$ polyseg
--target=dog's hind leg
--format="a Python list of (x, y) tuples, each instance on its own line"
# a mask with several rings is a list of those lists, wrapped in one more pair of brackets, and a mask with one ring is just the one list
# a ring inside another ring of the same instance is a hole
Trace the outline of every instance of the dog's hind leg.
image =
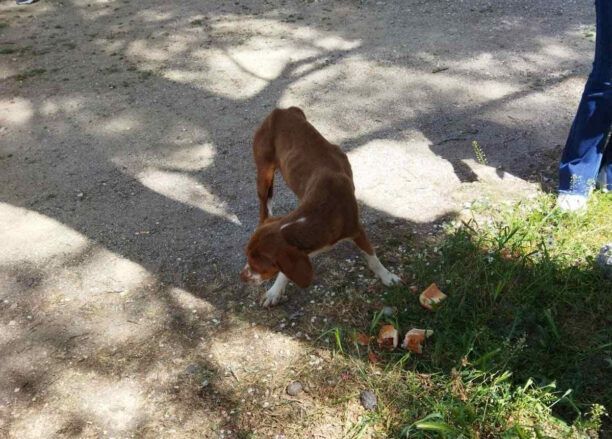
[(388, 271), (382, 264), (376, 255), (374, 250), (366, 235), (364, 230), (361, 227), (359, 233), (353, 240), (355, 243), (362, 251), (367, 262), (369, 268), (380, 278), (384, 285), (389, 286), (401, 283), (401, 279), (396, 275)]
[(273, 187), (275, 168), (274, 164), (263, 166), (258, 165), (257, 174), (257, 191), (260, 204), (260, 209), (259, 222), (261, 223), (270, 216), (273, 215), (271, 208), (273, 191)]
[(259, 220), (260, 224), (273, 214), (271, 210), (271, 201), (273, 193), (274, 174), (276, 170), (274, 148), (270, 135), (271, 125), (271, 120), (269, 117), (257, 131), (254, 138), (253, 147), (253, 151), (257, 172), (257, 192), (260, 204), (260, 209)]

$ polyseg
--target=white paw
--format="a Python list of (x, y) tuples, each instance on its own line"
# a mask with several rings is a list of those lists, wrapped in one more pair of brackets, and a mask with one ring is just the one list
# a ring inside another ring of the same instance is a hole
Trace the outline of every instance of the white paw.
[(396, 285), (402, 283), (402, 281), (400, 277), (388, 271), (387, 271), (381, 275), (381, 280), (385, 286), (389, 286)]
[(277, 289), (273, 287), (267, 291), (262, 299), (261, 304), (264, 307), (270, 307), (276, 305), (280, 300), (284, 291), (281, 289)]
[(274, 216), (272, 208), (273, 206), (273, 202), (271, 198), (268, 198), (266, 204), (266, 208), (269, 216)]

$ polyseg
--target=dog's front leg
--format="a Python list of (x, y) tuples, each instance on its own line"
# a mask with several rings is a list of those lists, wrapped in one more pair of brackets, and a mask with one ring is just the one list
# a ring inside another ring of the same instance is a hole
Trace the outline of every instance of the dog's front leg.
[(273, 306), (277, 304), (284, 293), (286, 287), (289, 281), (289, 279), (280, 271), (274, 283), (270, 289), (266, 292), (262, 301), (262, 306), (266, 307)]

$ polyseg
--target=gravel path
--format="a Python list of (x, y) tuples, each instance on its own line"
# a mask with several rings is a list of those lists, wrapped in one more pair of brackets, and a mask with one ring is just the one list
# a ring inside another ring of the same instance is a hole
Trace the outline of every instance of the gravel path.
[[(250, 140), (259, 122), (276, 106), (299, 105), (324, 135), (344, 148), (352, 163), (364, 219), (379, 245), (389, 236), (430, 230), (433, 224), (457, 215), (464, 203), (477, 197), (510, 198), (554, 185), (556, 162), (589, 67), (592, 47), (592, 1), (575, 1), (281, 1), (49, 1), (19, 7), (7, 0), (0, 5), (0, 357), (0, 436), (33, 437), (150, 434), (219, 435), (231, 407), (239, 405), (241, 390), (218, 387), (208, 399), (182, 392), (195, 374), (200, 383), (211, 374), (233, 379), (227, 368), (260, 358), (263, 370), (251, 372), (253, 380), (293, 365), (305, 348), (283, 333), (270, 331), (279, 322), (250, 306), (257, 294), (238, 285), (236, 272), (243, 263), (242, 249), (258, 218)], [(279, 212), (290, 210), (295, 202), (278, 178), (275, 205)], [(268, 342), (251, 344), (251, 315)], [(284, 346), (279, 357), (275, 368), (269, 365), (270, 346)], [(199, 417), (191, 412), (194, 397), (209, 413)], [(477, 162), (473, 141), (483, 150), (487, 160)], [(296, 306), (308, 305), (308, 297), (300, 297)], [(344, 247), (341, 260), (353, 253)], [(282, 394), (287, 382), (277, 384)]]

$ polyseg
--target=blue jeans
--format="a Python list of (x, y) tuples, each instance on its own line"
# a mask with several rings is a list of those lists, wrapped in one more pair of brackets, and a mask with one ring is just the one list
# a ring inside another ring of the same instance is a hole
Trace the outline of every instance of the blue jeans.
[(587, 81), (583, 95), (562, 156), (559, 172), (559, 192), (586, 196), (594, 185), (600, 171), (606, 173), (606, 188), (612, 191), (612, 146), (608, 146), (608, 139), (612, 125), (612, 0), (596, 0), (596, 33), (595, 56), (592, 71)]

